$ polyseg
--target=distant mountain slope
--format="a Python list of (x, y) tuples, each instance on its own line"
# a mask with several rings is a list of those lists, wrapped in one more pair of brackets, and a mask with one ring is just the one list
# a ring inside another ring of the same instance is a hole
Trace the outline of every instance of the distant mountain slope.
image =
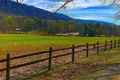
[[(48, 11), (42, 9), (27, 5), (23, 4), (17, 4), (16, 2), (12, 1), (8, 1), (8, 3), (6, 4), (0, 3), (0, 14), (5, 15), (13, 15), (17, 16), (15, 15), (20, 16), (24, 16), (37, 17), (43, 19), (48, 19), (63, 20), (67, 20), (71, 19), (71, 18), (67, 16), (62, 14), (52, 13)], [(1, 14), (4, 13), (6, 14)]]
[(64, 12), (62, 13), (67, 12), (67, 15), (69, 15), (76, 18), (76, 19), (91, 20), (101, 21), (113, 23), (120, 25), (119, 20), (118, 18), (116, 22), (113, 22), (116, 20), (115, 15), (117, 11), (118, 13), (119, 8), (118, 7), (114, 5), (111, 6), (105, 5), (102, 6), (93, 6), (84, 8), (76, 7), (78, 8), (67, 9), (63, 11)]
[(84, 8), (81, 9), (109, 9), (117, 7), (114, 5), (110, 6), (112, 5), (108, 5), (104, 6), (96, 6)]
[[(70, 17), (60, 13), (52, 13), (48, 11), (38, 8), (34, 7), (35, 6), (31, 6), (24, 4), (19, 4), (21, 3), (17, 4), (16, 2), (10, 0), (7, 4), (0, 3), (0, 17), (2, 15), (6, 15), (6, 16), (10, 15), (15, 16), (24, 16), (33, 17), (37, 17), (42, 19), (57, 20), (75, 20)], [(90, 7), (82, 10), (90, 9), (100, 8), (98, 9), (106, 8), (109, 9), (109, 6), (105, 6), (101, 8), (102, 7)], [(81, 18), (79, 21), (79, 22), (84, 23), (84, 22), (88, 22), (88, 21), (92, 23), (95, 21), (87, 20), (83, 20), (83, 22)], [(101, 21), (100, 21), (101, 24), (103, 22)], [(98, 22), (99, 24), (99, 21), (97, 21)]]
[[(109, 26), (115, 25), (115, 24), (108, 22), (101, 21), (93, 20), (88, 20), (76, 19), (75, 21), (80, 24), (92, 24), (90, 23), (95, 24), (99, 24), (106, 25), (106, 27)], [(116, 26), (117, 26), (117, 25), (116, 24)]]
[[(17, 4), (16, 2), (10, 0), (7, 4), (0, 3), (0, 16), (4, 16), (3, 15), (7, 16), (11, 15), (9, 16), (16, 16), (20, 17), (18, 16), (32, 17), (36, 17), (41, 19), (52, 20), (67, 20), (67, 21), (71, 20), (77, 23), (86, 24), (92, 24), (96, 23), (103, 24), (107, 26), (108, 25), (112, 25), (112, 23), (105, 22), (101, 21), (92, 20), (88, 20), (76, 19), (78, 20), (74, 19), (73, 19), (70, 17), (60, 13), (52, 13), (48, 11), (38, 8), (34, 7), (35, 6), (31, 6), (24, 4), (19, 4), (21, 3)], [(97, 9), (95, 8), (100, 9), (105, 8), (109, 9), (111, 7), (107, 6), (101, 7), (97, 6), (99, 7), (90, 7), (85, 9), (85, 10), (88, 9), (88, 10), (91, 9)]]

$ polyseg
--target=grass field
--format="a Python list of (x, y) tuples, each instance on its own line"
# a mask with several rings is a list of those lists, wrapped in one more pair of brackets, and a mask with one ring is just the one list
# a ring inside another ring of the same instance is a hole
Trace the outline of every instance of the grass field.
[[(62, 80), (103, 80), (101, 79), (95, 79), (105, 75), (102, 75), (110, 70), (106, 69), (110, 67), (108, 66), (111, 66), (115, 64), (120, 63), (120, 57), (119, 50), (118, 48), (116, 49), (110, 50), (103, 52), (103, 51), (98, 55), (96, 55), (96, 51), (90, 53), (88, 58), (86, 58), (85, 54), (76, 54), (76, 60), (75, 64), (64, 64), (59, 67), (56, 65), (60, 63), (59, 62), (65, 62), (65, 60), (70, 60), (66, 57), (61, 57), (63, 58), (59, 59), (57, 64), (57, 60), (55, 59), (56, 64), (53, 64), (52, 67), (53, 69), (49, 72), (42, 75), (39, 75), (40, 70), (35, 70), (34, 72), (34, 67), (30, 67), (33, 69), (31, 69), (35, 75), (30, 73), (32, 75), (24, 76), (30, 78), (31, 76), (31, 79), (16, 79), (14, 80), (40, 80), (38, 79), (45, 80), (58, 80), (59, 78)], [(53, 46), (54, 48), (58, 48), (70, 46), (73, 44), (77, 45), (81, 44), (90, 43), (95, 43), (97, 40), (101, 42), (102, 43), (106, 40), (116, 40), (120, 38), (118, 37), (89, 37), (71, 36), (44, 36), (25, 34), (0, 34), (0, 50), (1, 55), (7, 51), (8, 51), (11, 53), (26, 53), (43, 50), (48, 49), (49, 46)], [(105, 80), (114, 80), (112, 79), (102, 79)], [(35, 59), (33, 58), (27, 58), (31, 60)], [(26, 72), (28, 71), (24, 71), (24, 73)], [(108, 75), (112, 75), (114, 74), (110, 74)], [(19, 78), (19, 77), (20, 76), (16, 77)], [(0, 58), (1, 59), (2, 55)], [(23, 78), (24, 78), (24, 77), (20, 77)], [(113, 66), (112, 68), (114, 68)], [(112, 73), (114, 73), (113, 71)], [(117, 80), (116, 78), (115, 80)], [(116, 69), (116, 66), (115, 67)], [(56, 67), (58, 68), (55, 68)], [(35, 72), (36, 71), (38, 72)]]
[(4, 52), (8, 51), (12, 53), (22, 53), (34, 51), (39, 51), (43, 50), (48, 49), (49, 46), (53, 46), (54, 48), (58, 48), (70, 46), (73, 44), (77, 44), (75, 45), (81, 44), (85, 44), (87, 42), (92, 43), (97, 41), (98, 39), (100, 42), (104, 42), (105, 40), (109, 40), (118, 39), (118, 37), (88, 37), (72, 36), (65, 36), (67, 37), (63, 36), (41, 36), (37, 35), (23, 34), (0, 34), (0, 53), (6, 53)]

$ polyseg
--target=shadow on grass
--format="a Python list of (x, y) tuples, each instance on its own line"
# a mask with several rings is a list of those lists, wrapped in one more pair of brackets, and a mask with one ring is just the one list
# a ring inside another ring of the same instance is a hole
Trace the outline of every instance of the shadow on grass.
[(46, 74), (48, 71), (47, 67), (43, 69), (41, 69), (33, 70), (33, 73), (29, 75), (26, 76), (21, 74), (21, 75), (16, 76), (11, 79), (12, 80), (30, 80), (35, 77), (37, 77), (43, 74)]
[[(88, 78), (92, 78), (92, 80), (97, 80), (97, 78), (109, 76), (117, 74), (119, 74), (120, 72), (116, 72), (119, 71), (120, 71), (120, 62), (118, 61), (119, 59), (119, 55), (120, 57), (119, 53), (115, 54), (117, 53), (112, 54), (114, 53), (111, 54), (111, 49), (109, 52), (109, 49), (107, 53), (109, 54), (104, 53), (106, 54), (99, 54), (99, 56), (95, 55), (96, 56), (92, 56), (92, 55), (87, 58), (85, 58), (85, 62), (87, 63), (81, 62), (83, 63), (79, 62), (81, 63), (75, 63), (71, 65), (71, 62), (66, 63), (64, 64), (60, 64), (58, 65), (54, 64), (53, 63), (52, 68), (49, 72), (48, 70), (48, 66), (34, 70), (33, 68), (33, 73), (27, 76), (25, 76), (19, 77), (19, 75), (15, 77), (18, 77), (15, 79), (10, 79), (13, 80), (33, 80), (33, 78), (37, 78), (35, 77), (41, 78), (41, 76), (47, 77), (48, 76), (52, 75), (52, 73), (57, 72), (58, 72), (64, 68), (61, 69), (59, 68), (64, 67), (65, 67), (64, 69), (65, 71), (65, 75), (63, 76), (68, 77), (64, 80), (68, 79), (66, 80), (71, 80), (73, 79), (69, 79), (72, 75), (74, 76), (78, 75), (78, 76), (82, 77), (82, 80), (91, 80), (89, 79), (85, 79)], [(95, 74), (100, 71), (104, 71), (103, 72), (99, 74)], [(107, 63), (109, 62), (108, 60), (112, 60), (113, 58), (113, 62)], [(116, 55), (117, 57), (117, 63), (116, 60)], [(80, 80), (81, 78), (80, 79), (76, 79), (76, 80)], [(105, 61), (106, 59), (107, 58), (107, 61)], [(108, 68), (111, 67), (111, 69)], [(64, 71), (62, 72), (63, 74), (64, 72)], [(115, 58), (115, 62), (114, 60)], [(39, 78), (38, 80), (40, 80)]]
[[(72, 80), (71, 78), (72, 74), (73, 76), (80, 75), (80, 78), (79, 79), (85, 80), (89, 80), (89, 78), (94, 79), (92, 80), (97, 80), (99, 78), (103, 78), (118, 74), (120, 74), (120, 63), (112, 64), (94, 64), (84, 63), (86, 64), (80, 63), (75, 63), (73, 64), (70, 62), (65, 64), (59, 65), (53, 65), (51, 70), (49, 72), (48, 67), (44, 67), (44, 70), (43, 68), (41, 69), (33, 70), (33, 72), (35, 72), (30, 75), (26, 76), (22, 77), (24, 76), (20, 77), (19, 74), (16, 79), (10, 79), (13, 80), (33, 80), (33, 78), (39, 78), (42, 76), (47, 77), (49, 77), (52, 73), (53, 72), (54, 74), (54, 70), (56, 73), (56, 69), (58, 73), (61, 69), (60, 70), (58, 69), (62, 67), (66, 67), (66, 68), (65, 72), (62, 72), (66, 74), (63, 76), (67, 78), (64, 80), (70, 79), (68, 80)], [(102, 73), (98, 74), (99, 71), (104, 71), (104, 73)], [(109, 71), (110, 73), (107, 72)], [(36, 79), (34, 79), (36, 80), (38, 80)], [(43, 80), (42, 78), (41, 80)], [(112, 68), (109, 68), (110, 67)], [(39, 80), (41, 79), (38, 79)]]
[(10, 80), (15, 80), (13, 79), (18, 80), (32, 80), (32, 78), (38, 77), (43, 75), (47, 75), (45, 76), (49, 75), (49, 73), (55, 69), (60, 67), (63, 66), (68, 65), (66, 64), (71, 64), (71, 62), (69, 62), (64, 64), (58, 65), (52, 65), (52, 66), (51, 70), (48, 70), (48, 66), (44, 67), (45, 68), (40, 68), (32, 71), (34, 72), (30, 75), (24, 76), (25, 75), (19, 76), (21, 75), (16, 76), (16, 79), (14, 78)]

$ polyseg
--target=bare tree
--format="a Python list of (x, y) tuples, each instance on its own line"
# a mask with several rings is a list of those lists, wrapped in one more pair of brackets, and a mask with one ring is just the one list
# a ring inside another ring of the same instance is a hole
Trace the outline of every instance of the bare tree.
[(25, 0), (16, 0), (17, 3), (20, 3), (24, 1)]
[(59, 7), (55, 12), (55, 13), (59, 11), (59, 10), (63, 8), (69, 3), (73, 1), (74, 0), (64, 0), (64, 4)]
[(104, 3), (109, 2), (110, 3), (109, 6), (111, 6), (116, 5), (118, 9), (118, 10), (114, 16), (115, 19), (120, 19), (120, 0), (104, 0), (103, 4)]

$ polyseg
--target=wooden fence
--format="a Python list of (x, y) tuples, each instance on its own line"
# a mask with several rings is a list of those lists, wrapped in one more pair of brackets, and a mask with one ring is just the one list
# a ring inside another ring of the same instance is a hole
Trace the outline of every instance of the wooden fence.
[[(6, 80), (10, 80), (10, 71), (13, 69), (20, 68), (18, 67), (23, 67), (28, 65), (35, 64), (41, 62), (48, 61), (48, 70), (51, 70), (52, 64), (52, 59), (55, 58), (61, 57), (64, 56), (71, 55), (71, 62), (74, 63), (75, 61), (75, 53), (81, 52), (84, 51), (86, 52), (86, 57), (89, 57), (89, 51), (91, 50), (95, 50), (97, 55), (99, 55), (99, 54), (101, 50), (101, 47), (104, 51), (109, 50), (113, 48), (119, 48), (120, 46), (120, 40), (112, 40), (110, 41), (105, 41), (105, 43), (99, 43), (99, 41), (96, 42), (98, 43), (91, 44), (87, 43), (84, 45), (72, 45), (71, 47), (59, 49), (55, 49), (55, 51), (51, 46), (48, 51), (44, 51), (36, 53), (27, 54), (18, 56), (10, 57), (10, 55), (8, 52), (6, 55), (6, 59), (4, 59), (0, 60), (0, 63), (6, 63), (6, 67), (1, 69), (0, 68), (0, 72), (1, 72), (5, 71), (6, 73)], [(48, 53), (48, 57), (46, 58), (40, 59), (25, 63), (22, 63), (18, 65), (15, 65), (11, 66), (10, 64), (12, 60), (26, 58), (24, 57), (28, 57), (36, 55), (44, 54), (47, 53)], [(57, 55), (55, 56), (53, 56), (53, 52), (62, 51), (64, 50), (71, 50), (71, 52)], [(79, 49), (83, 47), (85, 48), (80, 51), (75, 51), (75, 49)]]

